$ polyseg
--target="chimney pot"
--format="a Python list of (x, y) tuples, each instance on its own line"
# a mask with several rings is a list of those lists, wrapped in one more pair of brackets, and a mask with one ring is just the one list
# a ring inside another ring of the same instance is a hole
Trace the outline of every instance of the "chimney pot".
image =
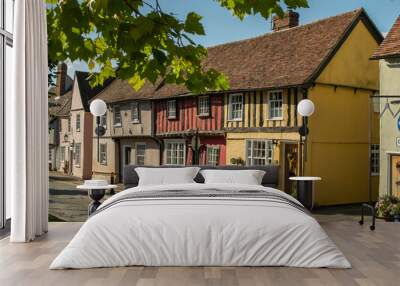
[(291, 28), (296, 27), (299, 25), (299, 13), (295, 12), (291, 10), (287, 10), (282, 18), (276, 15), (273, 18), (273, 31), (277, 31)]

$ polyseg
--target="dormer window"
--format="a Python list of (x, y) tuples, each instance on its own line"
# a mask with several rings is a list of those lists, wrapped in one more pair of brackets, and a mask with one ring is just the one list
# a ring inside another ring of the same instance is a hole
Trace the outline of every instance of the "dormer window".
[(176, 105), (176, 100), (172, 100), (167, 102), (167, 113), (168, 119), (175, 119), (177, 118)]

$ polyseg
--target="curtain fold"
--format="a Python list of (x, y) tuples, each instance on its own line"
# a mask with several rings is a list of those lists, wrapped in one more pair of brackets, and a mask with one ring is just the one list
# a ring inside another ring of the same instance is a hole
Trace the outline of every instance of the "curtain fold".
[(13, 92), (11, 98), (6, 98), (6, 164), (7, 168), (6, 177), (6, 187), (11, 189), (11, 242), (26, 242), (30, 241), (46, 232), (48, 228), (48, 169), (47, 165), (48, 157), (48, 92), (47, 35), (45, 1), (41, 0), (20, 0), (15, 2), (14, 60), (13, 84)]

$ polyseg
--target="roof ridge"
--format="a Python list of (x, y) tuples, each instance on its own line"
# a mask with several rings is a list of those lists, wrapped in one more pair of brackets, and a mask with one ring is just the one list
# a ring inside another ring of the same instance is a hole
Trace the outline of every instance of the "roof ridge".
[(335, 18), (342, 17), (349, 14), (354, 13), (354, 18), (358, 17), (361, 13), (365, 12), (365, 9), (362, 7), (356, 9), (336, 15), (331, 16), (324, 18), (312, 21), (308, 23), (304, 24), (294, 27), (277, 31), (271, 31), (267, 33), (253, 37), (224, 43), (214, 45), (206, 47), (207, 49), (211, 49), (228, 45), (250, 41), (265, 37), (271, 36), (279, 33), (279, 34), (295, 30), (320, 23), (321, 22), (329, 20)]

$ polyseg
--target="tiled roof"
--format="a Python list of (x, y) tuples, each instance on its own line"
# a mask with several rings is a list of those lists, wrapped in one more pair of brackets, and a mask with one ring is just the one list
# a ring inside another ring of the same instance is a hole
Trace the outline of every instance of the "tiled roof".
[(72, 100), (72, 91), (70, 91), (68, 92), (62, 96), (64, 99), (64, 101), (59, 109), (56, 114), (57, 117), (66, 117), (70, 115), (71, 106)]
[(89, 112), (89, 101), (106, 87), (114, 80), (112, 79), (108, 79), (104, 82), (102, 86), (97, 86), (93, 88), (91, 87), (89, 83), (89, 79), (90, 73), (86, 72), (78, 71), (75, 72), (76, 79), (78, 83), (80, 93), (83, 106), (85, 111)]
[[(288, 87), (312, 83), (338, 49), (359, 20), (363, 20), (378, 42), (382, 42), (382, 36), (368, 17), (363, 8), (297, 27), (270, 33), (254, 38), (220, 45), (208, 48), (208, 56), (203, 65), (205, 69), (213, 68), (223, 73), (228, 77), (231, 91)], [(138, 92), (134, 91), (127, 82), (117, 80), (98, 95), (107, 102), (125, 101), (134, 99), (161, 98), (190, 94), (188, 90), (183, 86), (173, 84), (159, 85), (158, 89), (148, 83)]]
[(155, 88), (153, 85), (146, 81), (145, 85), (138, 91), (135, 91), (132, 87), (127, 81), (119, 79), (115, 79), (115, 80), (95, 97), (97, 99), (101, 99), (108, 103), (112, 103), (119, 102), (136, 99), (148, 99), (153, 97)]
[(61, 117), (65, 117), (69, 115), (71, 107), (72, 97), (72, 92), (71, 90), (59, 97), (50, 99), (49, 102), (49, 116), (52, 118)]
[(382, 43), (375, 52), (372, 57), (372, 59), (378, 59), (394, 57), (400, 57), (400, 16), (399, 16), (389, 32), (386, 37)]

